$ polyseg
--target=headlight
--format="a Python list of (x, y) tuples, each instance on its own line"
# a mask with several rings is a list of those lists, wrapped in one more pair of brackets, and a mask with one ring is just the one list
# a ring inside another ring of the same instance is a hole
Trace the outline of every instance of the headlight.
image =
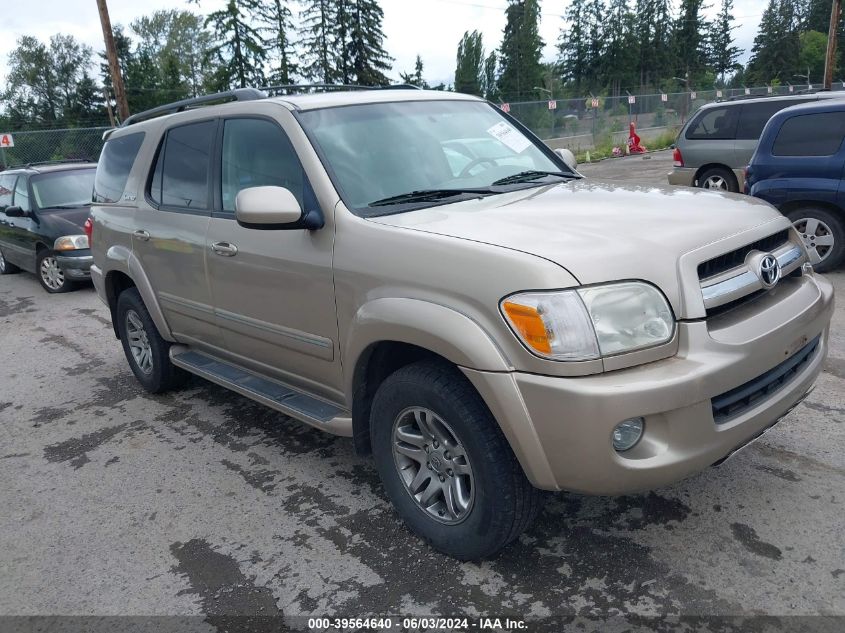
[(54, 251), (66, 251), (84, 249), (89, 248), (89, 241), (87, 235), (71, 235), (57, 238), (54, 243)]
[(537, 355), (555, 360), (571, 361), (588, 360), (649, 347), (668, 342), (674, 334), (674, 319), (667, 301), (655, 287), (642, 282), (623, 282), (562, 291), (521, 293), (508, 297), (501, 302), (502, 312), (518, 337)]

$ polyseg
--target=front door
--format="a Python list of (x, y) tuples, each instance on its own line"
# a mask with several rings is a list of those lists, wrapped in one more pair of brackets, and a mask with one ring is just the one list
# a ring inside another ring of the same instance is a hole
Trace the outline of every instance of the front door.
[(317, 203), (300, 162), (287, 135), (277, 121), (266, 118), (232, 118), (224, 121), (220, 136), (219, 178), (216, 202), (218, 207), (210, 221), (206, 243), (207, 268), (217, 320), (232, 361), (275, 377), (291, 385), (334, 400), (340, 399), (341, 385), (337, 324), (332, 269), (333, 228), (330, 216), (326, 218), (326, 226), (318, 231), (243, 228), (234, 218), (235, 197), (241, 189), (272, 184), (289, 189), (305, 209), (315, 208)]
[(146, 195), (150, 204), (140, 205), (135, 213), (132, 240), (133, 249), (150, 281), (171, 331), (180, 342), (213, 347), (220, 340), (214, 316), (205, 271), (205, 237), (209, 221), (211, 201), (211, 156), (218, 120), (211, 119), (170, 128), (159, 149)]

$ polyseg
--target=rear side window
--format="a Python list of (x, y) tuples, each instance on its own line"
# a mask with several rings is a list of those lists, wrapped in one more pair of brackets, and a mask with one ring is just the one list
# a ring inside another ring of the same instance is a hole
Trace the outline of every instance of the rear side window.
[(686, 138), (693, 140), (731, 140), (735, 138), (737, 125), (737, 116), (739, 108), (735, 106), (726, 106), (724, 107), (715, 107), (702, 112), (692, 123), (686, 133)]
[(758, 140), (767, 122), (774, 114), (787, 107), (806, 102), (808, 100), (788, 100), (786, 101), (773, 101), (745, 104), (742, 105), (736, 136), (737, 139), (748, 140)]
[(183, 209), (207, 210), (209, 206), (209, 179), (212, 147), (217, 127), (217, 120), (190, 124), (172, 128), (168, 132), (157, 157), (149, 193), (151, 199), (162, 206)]
[(122, 198), (128, 177), (144, 138), (144, 132), (140, 132), (107, 140), (98, 163), (94, 185), (93, 201), (99, 203), (110, 203), (119, 202)]
[(13, 193), (17, 176), (15, 175), (0, 175), (0, 210), (4, 209), (12, 204)]
[(221, 189), (223, 210), (234, 211), (235, 197), (241, 189), (259, 186), (280, 186), (290, 190), (302, 206), (304, 181), (303, 169), (291, 143), (284, 131), (276, 124), (267, 120), (255, 119), (231, 119), (224, 122), (221, 175)]
[(838, 151), (845, 137), (845, 112), (829, 112), (797, 116), (787, 119), (783, 124), (774, 142), (772, 153), (776, 156), (830, 156)]

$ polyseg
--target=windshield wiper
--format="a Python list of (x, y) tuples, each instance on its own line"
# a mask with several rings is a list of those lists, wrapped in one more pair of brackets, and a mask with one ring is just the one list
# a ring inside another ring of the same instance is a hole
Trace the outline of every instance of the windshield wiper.
[(499, 192), (486, 188), (451, 188), (447, 189), (436, 189), (418, 190), (385, 198), (370, 202), (368, 206), (382, 206), (406, 203), (423, 202), (437, 200), (467, 194), (474, 194), (485, 195), (494, 194)]
[(515, 174), (498, 179), (492, 183), (493, 186), (511, 184), (523, 182), (527, 182), (547, 176), (555, 176), (567, 179), (572, 178), (578, 178), (577, 174), (566, 172), (550, 171), (527, 170)]

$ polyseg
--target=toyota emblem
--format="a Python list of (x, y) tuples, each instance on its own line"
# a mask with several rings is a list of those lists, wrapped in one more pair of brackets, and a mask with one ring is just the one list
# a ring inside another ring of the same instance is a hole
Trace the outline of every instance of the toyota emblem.
[(779, 263), (773, 255), (767, 254), (760, 260), (759, 269), (759, 277), (764, 288), (769, 289), (775, 286), (779, 280), (781, 275), (781, 271)]

